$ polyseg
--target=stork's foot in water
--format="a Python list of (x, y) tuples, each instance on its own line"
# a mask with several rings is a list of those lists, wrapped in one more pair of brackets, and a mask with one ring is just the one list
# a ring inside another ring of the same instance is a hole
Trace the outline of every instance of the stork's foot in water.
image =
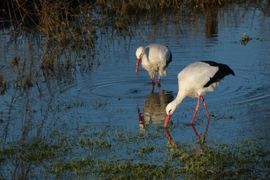
[(160, 80), (161, 82), (160, 78), (161, 79), (159, 75), (158, 80), (158, 84), (157, 85), (160, 89), (161, 85), (161, 84)]
[(155, 88), (155, 84), (152, 83), (152, 88), (151, 93), (154, 93)]
[(151, 79), (152, 85), (153, 86), (155, 86), (155, 77), (153, 75)]
[(172, 146), (176, 146), (176, 145), (173, 138), (172, 137), (169, 132), (167, 128), (162, 129), (164, 130), (164, 133), (168, 141)]

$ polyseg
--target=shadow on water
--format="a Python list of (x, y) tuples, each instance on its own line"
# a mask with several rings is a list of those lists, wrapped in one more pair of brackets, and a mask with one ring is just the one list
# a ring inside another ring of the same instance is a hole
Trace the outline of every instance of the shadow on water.
[[(43, 11), (39, 11), (40, 21), (24, 25), (18, 16), (8, 17), (16, 23), (11, 24), (1, 18), (5, 26), (1, 25), (0, 38), (0, 99), (0, 179), (59, 178), (172, 178), (217, 178), (221, 177), (236, 178), (269, 178), (269, 172), (269, 105), (269, 49), (269, 2), (228, 5), (224, 4), (219, 8), (197, 8), (205, 5), (202, 0), (190, 13), (189, 9), (172, 14), (167, 11), (165, 5), (161, 15), (155, 11), (150, 13), (146, 6), (139, 10), (133, 9), (127, 3), (119, 6), (113, 3), (109, 4), (99, 1), (99, 11), (89, 11), (93, 6), (87, 7), (80, 3), (78, 11), (63, 8), (59, 14), (56, 10), (63, 2), (48, 4), (44, 1)], [(172, 119), (173, 123), (169, 130), (163, 130), (166, 106), (178, 92), (177, 75), (183, 67), (197, 59), (213, 59), (230, 65), (236, 72), (235, 78), (226, 78), (215, 91), (206, 96), (211, 117), (211, 123), (205, 121), (204, 113), (198, 113), (198, 124), (194, 127), (186, 126), (194, 109), (194, 100), (186, 100), (178, 109)], [(169, 46), (173, 54), (173, 60), (168, 69), (168, 75), (162, 81), (162, 90), (152, 91), (146, 71), (135, 77), (135, 57), (134, 50), (140, 45), (155, 41)], [(244, 32), (253, 38), (243, 46), (240, 41)], [(136, 11), (135, 16), (118, 12), (132, 12)], [(24, 12), (22, 6), (12, 13)], [(64, 16), (71, 11), (75, 16)], [(35, 32), (31, 32), (29, 27), (36, 27)], [(121, 7), (121, 11), (117, 11), (117, 7)]]

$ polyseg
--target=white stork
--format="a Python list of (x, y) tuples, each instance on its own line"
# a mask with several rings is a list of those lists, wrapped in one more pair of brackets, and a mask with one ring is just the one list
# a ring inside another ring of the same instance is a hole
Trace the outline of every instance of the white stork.
[(210, 116), (203, 96), (205, 93), (213, 91), (218, 84), (221, 79), (230, 74), (234, 75), (233, 70), (227, 65), (211, 61), (199, 61), (201, 62), (196, 62), (189, 65), (182, 70), (178, 75), (178, 86), (179, 90), (176, 98), (166, 106), (166, 112), (167, 116), (164, 125), (165, 129), (167, 127), (170, 121), (172, 115), (176, 109), (179, 104), (183, 101), (185, 97), (198, 98), (197, 104), (190, 124), (194, 125), (194, 120), (198, 111), (201, 101), (203, 102), (208, 119), (210, 122)]
[(166, 69), (169, 64), (172, 60), (172, 56), (171, 52), (168, 47), (158, 44), (150, 44), (145, 47), (141, 46), (137, 48), (136, 53), (137, 62), (136, 65), (136, 74), (138, 74), (139, 65), (142, 64), (142, 67), (147, 70), (152, 81), (153, 86), (155, 83), (155, 73), (158, 73), (158, 85), (160, 85), (160, 80), (161, 76), (166, 76)]

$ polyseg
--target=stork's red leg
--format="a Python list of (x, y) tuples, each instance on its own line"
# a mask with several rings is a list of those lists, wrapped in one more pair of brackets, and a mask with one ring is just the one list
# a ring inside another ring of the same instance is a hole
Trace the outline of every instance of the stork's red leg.
[(174, 146), (175, 144), (175, 143), (167, 128), (164, 128), (164, 133), (166, 137), (170, 144)]
[(208, 117), (208, 121), (210, 121), (210, 117), (208, 109), (206, 105), (206, 103), (203, 97), (201, 96), (200, 96), (202, 100), (206, 113), (207, 117)]
[(203, 142), (205, 142), (207, 138), (208, 134), (208, 130), (210, 122), (210, 120), (209, 118), (206, 126), (206, 130), (204, 136)]
[(142, 115), (140, 111), (140, 109), (138, 105), (137, 106), (137, 110), (138, 114), (139, 124), (140, 127), (144, 125), (144, 123)]
[(194, 125), (194, 121), (197, 113), (199, 109), (201, 96), (199, 96), (198, 99), (195, 109), (192, 119), (191, 124)]
[(193, 124), (192, 127), (194, 131), (198, 142), (200, 142), (200, 137), (201, 139), (200, 135), (194, 126)]
[(152, 84), (154, 87), (155, 83), (155, 79), (154, 74), (151, 79), (152, 80)]
[(160, 86), (161, 77), (159, 75), (158, 78), (158, 86)]
[(206, 127), (206, 131), (204, 135), (204, 141), (205, 141), (208, 135), (208, 130), (210, 122), (210, 115), (208, 109), (206, 105), (206, 103), (203, 97), (202, 96), (202, 100), (205, 108), (206, 114), (208, 118), (207, 126)]

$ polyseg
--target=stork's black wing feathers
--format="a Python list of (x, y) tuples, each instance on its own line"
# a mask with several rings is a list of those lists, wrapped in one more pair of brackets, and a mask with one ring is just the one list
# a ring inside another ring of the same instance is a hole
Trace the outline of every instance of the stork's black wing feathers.
[(169, 58), (167, 62), (166, 63), (166, 68), (172, 60), (172, 54), (169, 50)]
[(234, 75), (236, 74), (234, 72), (228, 65), (219, 63), (212, 61), (200, 61), (208, 64), (211, 66), (219, 67), (218, 68), (218, 70), (214, 76), (210, 78), (210, 80), (203, 86), (206, 87), (207, 87), (214, 83), (219, 81), (223, 79), (226, 76), (231, 74)]

